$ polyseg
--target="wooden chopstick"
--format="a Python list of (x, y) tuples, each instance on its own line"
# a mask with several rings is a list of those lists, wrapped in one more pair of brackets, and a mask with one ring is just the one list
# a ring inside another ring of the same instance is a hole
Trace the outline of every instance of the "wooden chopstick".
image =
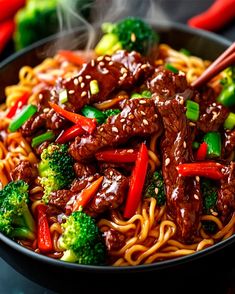
[(220, 55), (208, 68), (204, 71), (200, 77), (191, 83), (191, 86), (195, 88), (201, 87), (201, 86), (205, 84), (218, 74), (218, 73), (222, 71), (228, 67), (234, 64), (235, 64), (235, 41), (231, 46)]

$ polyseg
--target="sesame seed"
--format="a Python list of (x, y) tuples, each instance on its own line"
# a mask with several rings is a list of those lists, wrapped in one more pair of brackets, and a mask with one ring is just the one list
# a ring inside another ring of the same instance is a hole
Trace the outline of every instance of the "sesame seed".
[(184, 140), (183, 145), (183, 147), (186, 148), (187, 146), (186, 142)]
[(216, 107), (216, 103), (212, 103), (212, 106), (215, 107)]
[(55, 124), (55, 127), (58, 128), (59, 128), (59, 124), (58, 120)]
[(147, 114), (143, 111), (140, 111), (143, 116), (145, 116)]
[(94, 176), (90, 176), (87, 180), (90, 182), (93, 180)]
[(110, 61), (109, 64), (111, 67), (113, 65), (113, 61)]
[(156, 196), (158, 194), (159, 190), (156, 186), (155, 191), (154, 189)]
[(110, 176), (113, 176), (113, 171), (110, 171)]
[(93, 68), (95, 65), (95, 60), (93, 58), (90, 63)]
[(192, 122), (189, 122), (189, 126), (193, 126), (191, 127), (196, 126), (196, 124)]
[(99, 61), (103, 60), (104, 56), (99, 56), (97, 59), (97, 61)]
[(165, 166), (168, 166), (170, 163), (170, 158), (166, 158), (165, 162)]
[(199, 182), (200, 182), (200, 177), (198, 176), (196, 176), (196, 181)]
[(155, 116), (153, 117), (158, 118), (158, 115), (156, 114), (153, 115)]
[(79, 81), (76, 77), (73, 82), (75, 86), (76, 85), (77, 86), (79, 82)]
[[(39, 94), (39, 99), (42, 99), (43, 97), (42, 93)], [(53, 93), (52, 92), (52, 94), (53, 94)]]
[(148, 119), (143, 119), (143, 122), (146, 127), (149, 123), (147, 120)]
[(125, 72), (126, 74), (127, 70), (126, 68), (122, 67), (120, 71), (123, 75)]
[(105, 68), (103, 69), (102, 70), (102, 74), (108, 74), (109, 72), (109, 70)]
[(134, 42), (136, 41), (136, 36), (133, 32), (131, 35), (131, 41)]
[(143, 66), (142, 64), (140, 68), (143, 69), (147, 68), (149, 66), (147, 64), (143, 64)]
[(48, 108), (44, 108), (43, 111), (45, 113), (49, 112), (51, 110)]
[(85, 87), (85, 83), (83, 81), (81, 84), (81, 88), (84, 88)]
[(116, 179), (116, 181), (119, 181), (122, 177), (120, 174)]
[(141, 100), (140, 99), (139, 104), (146, 104), (146, 101), (145, 100)]
[(226, 209), (229, 207), (226, 205), (223, 206), (225, 210)]
[(106, 64), (103, 62), (104, 61), (100, 62), (99, 63), (100, 66), (104, 66)]
[(81, 97), (83, 97), (87, 95), (87, 93), (88, 92), (84, 91), (81, 93)]
[(217, 216), (218, 214), (215, 210), (214, 212), (213, 210), (212, 215)]
[(80, 83), (83, 81), (83, 77), (81, 76), (80, 77), (79, 75), (78, 80)]
[(108, 56), (106, 56), (105, 59), (106, 61), (110, 61), (112, 59)]
[(125, 119), (123, 118), (119, 121), (121, 122), (125, 122)]
[(112, 127), (112, 131), (118, 133), (118, 131), (117, 127), (113, 126), (115, 127)]
[(75, 90), (69, 90), (68, 93), (70, 94), (74, 94), (75, 92)]
[(104, 129), (102, 126), (100, 129), (101, 133)]
[(129, 114), (128, 117), (130, 120), (135, 118), (133, 114)]
[(126, 151), (129, 153), (133, 153), (135, 151), (132, 149), (130, 149)]
[(194, 194), (194, 198), (197, 200), (199, 200), (199, 199), (198, 195)]
[(91, 79), (91, 76), (90, 75), (86, 75), (85, 78), (87, 79)]

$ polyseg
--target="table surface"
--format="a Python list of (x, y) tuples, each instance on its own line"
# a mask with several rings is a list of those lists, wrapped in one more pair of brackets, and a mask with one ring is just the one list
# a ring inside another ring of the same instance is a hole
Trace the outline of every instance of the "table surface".
[[(4, 261), (0, 257), (0, 293), (5, 294), (42, 294), (55, 294), (55, 292), (49, 290), (44, 288), (39, 285), (32, 282), (18, 273)], [(155, 1), (156, 5), (156, 8), (158, 8), (164, 18), (182, 23), (186, 23), (187, 20), (192, 16), (203, 11), (209, 7), (213, 2), (213, 0), (166, 0), (162, 1)], [(235, 38), (235, 22), (232, 22), (225, 27), (216, 33), (227, 38), (234, 42)], [(230, 294), (235, 293), (235, 268), (229, 272), (230, 277), (229, 278), (231, 282), (230, 289), (227, 293)]]

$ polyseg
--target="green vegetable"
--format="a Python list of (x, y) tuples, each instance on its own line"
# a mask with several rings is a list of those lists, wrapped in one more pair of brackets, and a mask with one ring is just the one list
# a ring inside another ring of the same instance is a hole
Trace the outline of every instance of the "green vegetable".
[(108, 117), (116, 115), (120, 113), (121, 111), (118, 109), (108, 109), (102, 112), (106, 115), (106, 118), (108, 118)]
[(145, 90), (140, 93), (132, 93), (130, 98), (132, 99), (139, 98), (150, 98), (152, 97), (152, 93), (150, 91), (146, 90)]
[(59, 94), (59, 102), (62, 104), (66, 103), (68, 100), (68, 94), (66, 89), (63, 89)]
[(186, 103), (186, 116), (189, 120), (193, 121), (197, 121), (199, 118), (200, 111), (199, 104), (193, 101), (189, 100), (187, 100)]
[[(78, 26), (78, 18), (76, 17), (65, 8), (69, 7), (76, 15), (76, 11), (77, 12), (87, 19), (89, 16), (90, 11), (90, 7), (94, 0), (70, 0), (66, 1), (66, 6), (63, 0), (52, 0), (48, 1), (44, 0), (28, 0), (26, 6), (22, 9), (17, 12), (15, 19), (16, 25), (16, 29), (14, 39), (17, 50), (21, 49), (41, 39), (58, 32), (61, 24), (62, 23), (64, 27), (69, 25), (69, 28), (73, 27)], [(59, 8), (60, 15), (58, 16), (57, 8)], [(69, 18), (69, 24), (67, 23)]]
[(86, 106), (85, 105), (81, 111), (82, 114), (86, 117), (91, 118), (95, 118), (99, 124), (102, 124), (106, 119), (106, 115), (101, 111), (94, 107), (87, 105)]
[(144, 192), (144, 197), (148, 198), (151, 197), (156, 198), (157, 202), (158, 205), (161, 206), (165, 204), (166, 198), (164, 187), (164, 183), (161, 171), (156, 171), (150, 178), (147, 182), (147, 185)]
[(90, 91), (92, 95), (98, 94), (99, 92), (99, 85), (97, 80), (92, 80), (90, 83)]
[(124, 49), (128, 51), (136, 51), (142, 54), (147, 54), (150, 48), (152, 48), (154, 44), (156, 44), (159, 38), (155, 31), (146, 23), (142, 20), (134, 17), (131, 17), (124, 19), (117, 23), (111, 24), (107, 23), (103, 24), (102, 28), (105, 34), (101, 39), (95, 48), (95, 52), (99, 55), (111, 54), (120, 49)]
[(226, 76), (221, 81), (222, 86), (223, 84), (223, 88), (221, 92), (217, 98), (217, 102), (218, 102), (222, 104), (227, 107), (230, 107), (235, 105), (235, 68), (234, 66), (229, 68), (225, 71)]
[(63, 230), (64, 230), (61, 237), (59, 241), (60, 247), (66, 250), (61, 260), (71, 262), (75, 262), (81, 264), (97, 265), (101, 265), (105, 263), (106, 250), (101, 238), (101, 234), (96, 224), (94, 219), (82, 211), (76, 211), (71, 214), (66, 221), (62, 226)]
[(179, 72), (179, 70), (172, 65), (168, 63), (166, 65), (165, 63), (165, 68), (171, 71), (176, 74), (180, 73)]
[(14, 132), (18, 130), (23, 124), (37, 112), (37, 107), (34, 105), (30, 105), (32, 104), (28, 105), (14, 118), (14, 120), (10, 122), (9, 128), (10, 132)]
[(212, 180), (204, 179), (202, 179), (201, 184), (201, 188), (203, 199), (203, 207), (204, 213), (209, 214), (211, 214), (211, 211), (216, 211), (217, 195), (217, 188), (215, 184)]
[(208, 146), (207, 151), (207, 157), (210, 158), (220, 157), (221, 155), (221, 136), (219, 132), (209, 132), (204, 136), (203, 141), (206, 142)]
[(230, 112), (224, 123), (224, 127), (225, 129), (229, 129), (232, 130), (235, 126), (235, 113)]
[(50, 141), (55, 139), (55, 134), (51, 131), (47, 131), (47, 132), (42, 134), (38, 136), (33, 138), (31, 144), (31, 145), (33, 148), (37, 146), (46, 141)]
[(64, 144), (58, 144), (52, 143), (45, 149), (44, 149), (41, 155), (41, 161), (38, 166), (39, 174), (41, 178), (40, 182), (44, 189), (44, 194), (43, 199), (46, 204), (48, 202), (50, 193), (57, 190), (61, 189), (68, 188), (71, 183), (75, 177), (73, 166), (73, 160), (68, 153), (68, 146)]
[(184, 48), (181, 48), (179, 51), (185, 55), (188, 56), (192, 55), (190, 54), (192, 53), (188, 50)]
[(11, 182), (5, 186), (3, 190), (0, 191), (0, 231), (8, 236), (12, 238), (21, 238), (25, 239), (34, 240), (35, 238), (35, 231), (36, 229), (34, 220), (28, 206), (29, 197), (28, 190), (29, 187), (28, 184), (21, 180), (15, 182)]

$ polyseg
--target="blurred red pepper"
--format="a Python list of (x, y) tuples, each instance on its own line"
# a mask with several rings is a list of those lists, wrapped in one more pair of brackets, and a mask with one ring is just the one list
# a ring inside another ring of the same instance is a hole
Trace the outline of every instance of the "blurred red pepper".
[(68, 61), (76, 65), (81, 66), (84, 62), (85, 64), (85, 59), (81, 56), (80, 56), (77, 54), (69, 50), (61, 50), (58, 52), (58, 56), (59, 55), (64, 58)]
[(209, 8), (209, 9), (200, 14), (195, 16), (188, 20), (188, 24), (189, 26), (197, 28), (211, 31), (215, 31), (221, 28), (229, 22), (233, 20), (235, 17), (235, 0), (216, 0)]
[(7, 118), (11, 118), (17, 114), (18, 110), (22, 109), (23, 106), (26, 105), (27, 102), (30, 95), (28, 92), (24, 92), (26, 93), (23, 93), (21, 97), (19, 97), (17, 101), (15, 103), (9, 110), (6, 116)]
[(38, 232), (38, 248), (39, 248), (41, 252), (50, 252), (53, 248), (53, 246), (50, 231), (46, 213), (47, 208), (45, 205), (41, 205), (41, 204), (36, 207), (37, 216)]
[(137, 151), (132, 149), (107, 149), (109, 150), (104, 150), (96, 153), (95, 155), (97, 160), (100, 161), (117, 162), (124, 163), (135, 162), (137, 158)]
[(0, 0), (0, 22), (1, 22), (13, 17), (18, 10), (26, 4), (26, 0)]
[(197, 151), (196, 156), (196, 160), (199, 161), (204, 161), (206, 159), (208, 146), (206, 142), (202, 142), (204, 143), (201, 143)]
[(15, 26), (15, 24), (13, 20), (12, 19), (10, 20), (5, 21), (1, 23), (0, 24), (0, 53), (4, 48), (5, 46), (12, 37), (14, 32)]
[(68, 142), (73, 139), (77, 136), (81, 135), (85, 132), (84, 131), (81, 126), (82, 125), (73, 125), (73, 126), (66, 130), (63, 130), (59, 135), (56, 140), (56, 142), (62, 144)]

